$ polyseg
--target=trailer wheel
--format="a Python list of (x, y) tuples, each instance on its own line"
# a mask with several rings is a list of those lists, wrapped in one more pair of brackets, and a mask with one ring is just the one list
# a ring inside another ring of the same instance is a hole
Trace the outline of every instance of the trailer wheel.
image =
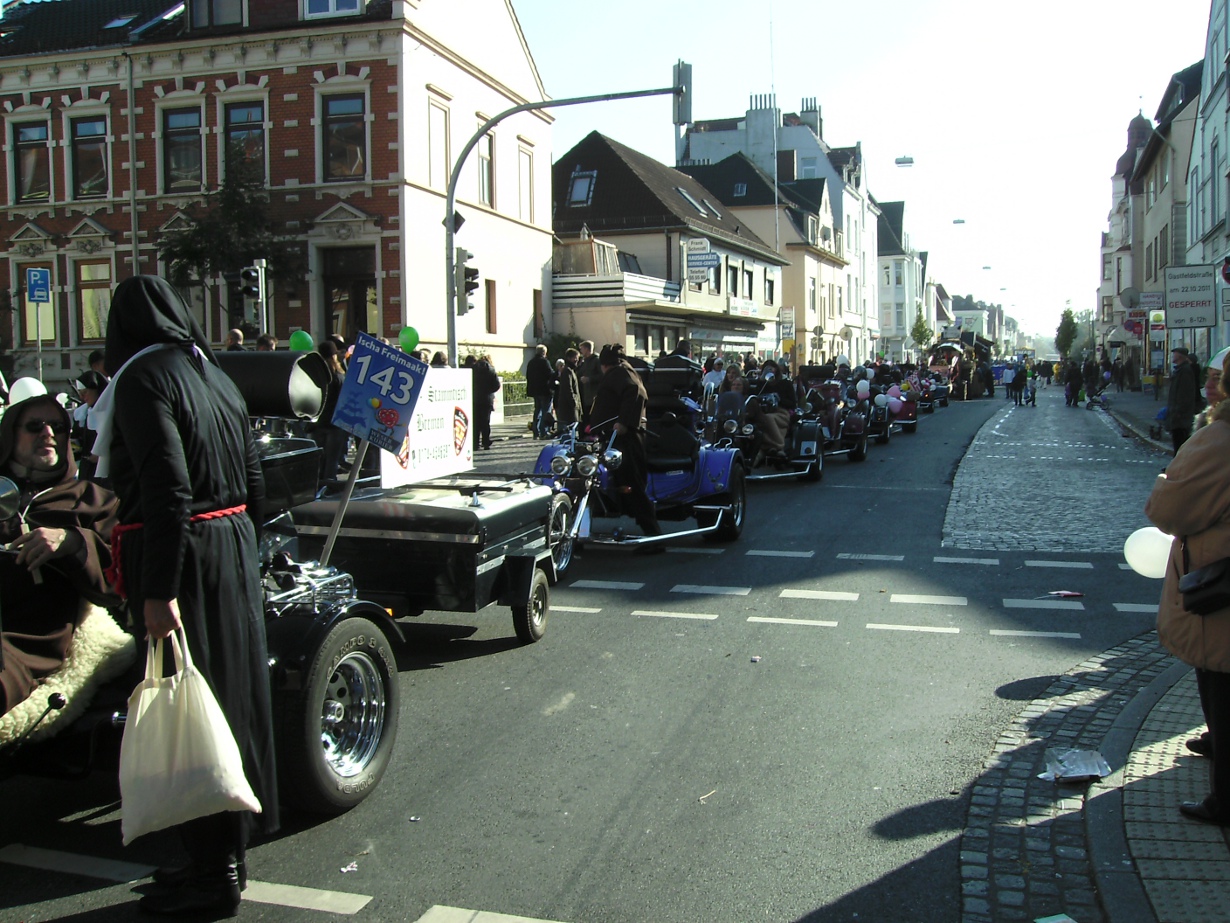
[(548, 542), (557, 577), (562, 577), (572, 561), (574, 545), (571, 533), (571, 520), (572, 504), (568, 496), (561, 493), (552, 495), (548, 523)]
[(865, 428), (862, 434), (860, 434), (855, 444), (850, 450), (848, 454), (848, 459), (852, 461), (860, 462), (865, 460), (867, 456), (868, 444), (868, 435)]
[(516, 636), (524, 643), (528, 644), (540, 640), (545, 633), (549, 612), (549, 582), (546, 574), (541, 568), (535, 567), (528, 599), (525, 603), (515, 604), (511, 606)]
[(396, 739), (400, 694), (394, 655), (382, 630), (367, 618), (351, 617), (341, 621), (331, 629), (313, 655), (300, 690), (279, 693), (275, 703), (277, 756), (283, 799), (288, 803), (314, 813), (339, 814), (357, 805), (373, 791), (386, 770)]

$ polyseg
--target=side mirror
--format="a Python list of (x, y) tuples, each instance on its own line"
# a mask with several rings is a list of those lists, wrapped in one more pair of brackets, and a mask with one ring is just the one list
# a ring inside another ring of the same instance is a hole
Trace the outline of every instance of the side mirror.
[(0, 477), (0, 521), (5, 521), (17, 516), (20, 508), (20, 490), (14, 481), (6, 477)]

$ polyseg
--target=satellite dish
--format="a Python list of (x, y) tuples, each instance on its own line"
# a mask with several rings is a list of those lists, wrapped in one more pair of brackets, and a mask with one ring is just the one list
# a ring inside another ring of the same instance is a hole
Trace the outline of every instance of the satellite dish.
[(1120, 292), (1119, 296), (1122, 306), (1129, 309), (1138, 307), (1140, 299), (1140, 294), (1139, 290), (1133, 287), (1127, 287)]

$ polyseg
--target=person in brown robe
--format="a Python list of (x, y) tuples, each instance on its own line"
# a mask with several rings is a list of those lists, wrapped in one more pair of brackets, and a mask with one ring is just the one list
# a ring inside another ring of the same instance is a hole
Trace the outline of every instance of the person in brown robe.
[(0, 554), (0, 610), (3, 620), (2, 632), (3, 664), (0, 668), (0, 713), (6, 712), (33, 694), (41, 680), (63, 664), (74, 632), (86, 612), (83, 600), (105, 607), (118, 603), (103, 575), (111, 561), (109, 541), (119, 503), (114, 494), (93, 482), (77, 480), (77, 468), (69, 442), (71, 417), (52, 396), (42, 394), (7, 408), (0, 420), (0, 474), (15, 481), (20, 492), (19, 508), (29, 530), (23, 533), (20, 515), (0, 524), (0, 540), (9, 552)]

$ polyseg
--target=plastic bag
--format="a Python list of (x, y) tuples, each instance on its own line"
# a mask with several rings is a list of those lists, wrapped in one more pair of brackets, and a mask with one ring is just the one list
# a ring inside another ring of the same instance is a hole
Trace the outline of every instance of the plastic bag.
[(148, 646), (146, 677), (131, 694), (121, 746), (119, 776), (122, 805), (122, 830), (124, 846), (144, 834), (221, 812), (245, 810), (259, 813), (262, 808), (243, 772), (241, 755), (225, 717), (203, 676), (194, 668), (182, 628), (170, 636), (177, 672), (171, 676), (162, 676), (163, 641), (152, 641)]

